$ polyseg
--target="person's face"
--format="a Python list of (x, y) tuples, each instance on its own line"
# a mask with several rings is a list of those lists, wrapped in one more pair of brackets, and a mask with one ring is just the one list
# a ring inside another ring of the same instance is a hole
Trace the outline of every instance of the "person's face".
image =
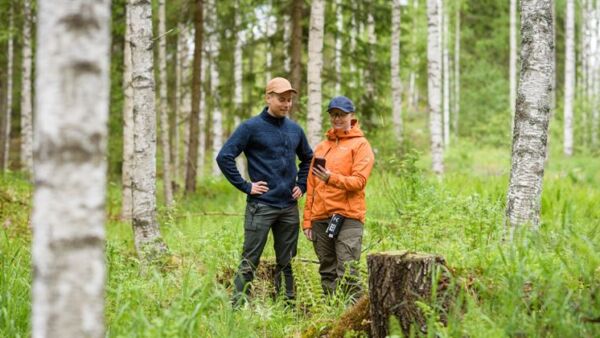
[(353, 113), (348, 113), (336, 108), (334, 108), (329, 111), (331, 122), (333, 128), (339, 130), (348, 130), (351, 128), (351, 124)]
[(292, 91), (288, 91), (280, 94), (275, 93), (271, 93), (267, 94), (265, 99), (268, 106), (269, 111), (273, 116), (281, 118), (286, 116), (291, 109), (292, 105), (292, 101), (293, 93)]

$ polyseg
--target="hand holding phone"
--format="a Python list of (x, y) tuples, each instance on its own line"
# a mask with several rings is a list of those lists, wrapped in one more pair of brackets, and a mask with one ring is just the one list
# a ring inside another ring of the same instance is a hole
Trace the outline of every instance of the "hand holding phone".
[(317, 167), (319, 165), (324, 168), (325, 168), (326, 164), (326, 159), (321, 157), (315, 157), (313, 167)]

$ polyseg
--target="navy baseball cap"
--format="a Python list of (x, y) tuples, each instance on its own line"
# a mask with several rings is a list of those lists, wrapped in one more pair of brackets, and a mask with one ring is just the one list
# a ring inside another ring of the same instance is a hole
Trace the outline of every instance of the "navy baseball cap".
[(335, 108), (339, 109), (347, 113), (353, 113), (355, 110), (353, 103), (350, 99), (344, 96), (338, 96), (333, 98), (330, 102), (327, 110), (328, 112)]

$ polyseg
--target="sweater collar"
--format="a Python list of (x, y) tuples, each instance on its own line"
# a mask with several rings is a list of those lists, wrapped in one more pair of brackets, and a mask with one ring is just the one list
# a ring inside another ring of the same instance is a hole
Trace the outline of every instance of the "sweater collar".
[(334, 140), (344, 138), (362, 137), (364, 135), (360, 127), (357, 119), (352, 119), (351, 124), (351, 128), (348, 130), (339, 130), (332, 128), (328, 130), (326, 135), (329, 140)]
[(260, 116), (266, 121), (270, 123), (275, 125), (280, 126), (284, 123), (286, 117), (278, 118), (273, 116), (268, 113), (268, 107), (265, 107), (261, 113)]

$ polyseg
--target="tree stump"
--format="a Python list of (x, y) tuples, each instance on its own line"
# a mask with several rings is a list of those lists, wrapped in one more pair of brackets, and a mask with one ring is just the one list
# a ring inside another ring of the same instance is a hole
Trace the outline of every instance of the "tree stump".
[[(395, 316), (398, 320), (405, 336), (410, 336), (411, 326), (415, 329), (417, 334), (427, 332), (427, 317), (421, 310), (416, 302), (421, 302), (432, 305), (432, 277), (439, 271), (438, 279), (434, 282), (437, 290), (435, 303), (445, 311), (449, 307), (448, 298), (444, 296), (449, 274), (443, 257), (435, 255), (405, 251), (370, 254), (367, 259), (369, 276), (369, 290), (371, 318), (371, 332), (374, 338), (385, 337), (389, 332), (388, 324), (390, 316)], [(443, 313), (440, 319), (445, 325), (446, 318)]]

